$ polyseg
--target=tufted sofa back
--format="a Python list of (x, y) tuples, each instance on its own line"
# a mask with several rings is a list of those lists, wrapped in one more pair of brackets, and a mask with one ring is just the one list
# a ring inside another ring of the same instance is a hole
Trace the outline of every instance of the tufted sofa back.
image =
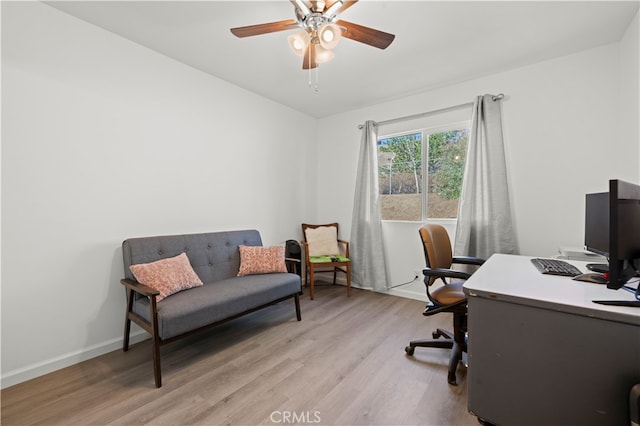
[(239, 245), (256, 246), (262, 246), (261, 236), (257, 230), (241, 230), (233, 231), (180, 235), (131, 238), (122, 243), (125, 278), (135, 280), (129, 268), (129, 265), (152, 262), (162, 259), (176, 256), (183, 252), (186, 253), (194, 270), (205, 284), (236, 276), (238, 272), (240, 263)]

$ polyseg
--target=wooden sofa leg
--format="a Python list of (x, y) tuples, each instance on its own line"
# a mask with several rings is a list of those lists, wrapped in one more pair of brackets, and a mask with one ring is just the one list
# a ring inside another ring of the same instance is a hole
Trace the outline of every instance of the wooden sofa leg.
[(297, 294), (296, 293), (294, 297), (295, 303), (295, 307), (297, 320), (300, 321), (301, 321), (301, 315), (300, 304), (299, 295)]
[(153, 340), (153, 353), (154, 373), (154, 377), (156, 389), (162, 387), (161, 370), (159, 343), (157, 336)]
[(130, 312), (132, 312), (133, 304), (134, 294), (133, 290), (127, 290), (127, 309), (125, 317), (125, 321), (123, 341), (123, 351), (125, 352), (129, 350), (130, 331), (131, 325)]
[(156, 388), (160, 388), (162, 384), (161, 375), (160, 347), (160, 340), (158, 332), (157, 307), (156, 297), (152, 296), (150, 299), (151, 303), (151, 330), (153, 344), (152, 346), (153, 356), (154, 372), (154, 376), (155, 384)]

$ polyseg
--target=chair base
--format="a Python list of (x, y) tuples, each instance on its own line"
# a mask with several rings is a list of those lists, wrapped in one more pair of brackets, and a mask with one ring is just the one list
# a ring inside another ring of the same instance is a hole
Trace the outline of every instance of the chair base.
[(405, 346), (405, 351), (408, 356), (412, 356), (416, 347), (427, 347), (451, 349), (451, 354), (449, 360), (447, 382), (452, 385), (457, 385), (456, 378), (456, 373), (457, 367), (462, 358), (462, 354), (467, 351), (467, 346), (465, 337), (466, 329), (466, 315), (461, 313), (454, 313), (454, 323), (455, 333), (438, 328), (432, 334), (432, 339), (412, 340), (406, 348)]

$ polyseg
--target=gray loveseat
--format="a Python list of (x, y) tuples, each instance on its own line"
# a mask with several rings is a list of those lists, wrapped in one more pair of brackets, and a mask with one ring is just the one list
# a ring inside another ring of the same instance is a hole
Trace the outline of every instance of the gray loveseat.
[[(301, 290), (300, 276), (289, 273), (277, 273), (237, 276), (240, 265), (239, 245), (252, 246), (263, 246), (258, 230), (237, 231), (137, 238), (128, 239), (122, 242), (125, 278), (120, 281), (126, 287), (127, 301), (123, 346), (124, 351), (128, 351), (131, 320), (151, 334), (154, 365), (154, 375), (156, 387), (161, 387), (160, 345), (176, 339), (197, 330), (207, 328), (288, 299), (294, 298), (297, 321), (301, 320), (299, 297)], [(137, 282), (129, 267), (133, 265), (153, 262), (182, 254), (186, 254), (193, 269), (204, 285), (181, 291), (157, 302), (159, 292)]]

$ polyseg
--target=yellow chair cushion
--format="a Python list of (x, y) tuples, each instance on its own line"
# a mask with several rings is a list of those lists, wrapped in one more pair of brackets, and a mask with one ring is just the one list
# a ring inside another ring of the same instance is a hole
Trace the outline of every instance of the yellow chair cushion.
[[(333, 256), (310, 256), (309, 258), (309, 262), (312, 263), (321, 263), (342, 262), (349, 262), (350, 260), (349, 258), (339, 255), (335, 255)], [(335, 259), (337, 260), (332, 260)]]

